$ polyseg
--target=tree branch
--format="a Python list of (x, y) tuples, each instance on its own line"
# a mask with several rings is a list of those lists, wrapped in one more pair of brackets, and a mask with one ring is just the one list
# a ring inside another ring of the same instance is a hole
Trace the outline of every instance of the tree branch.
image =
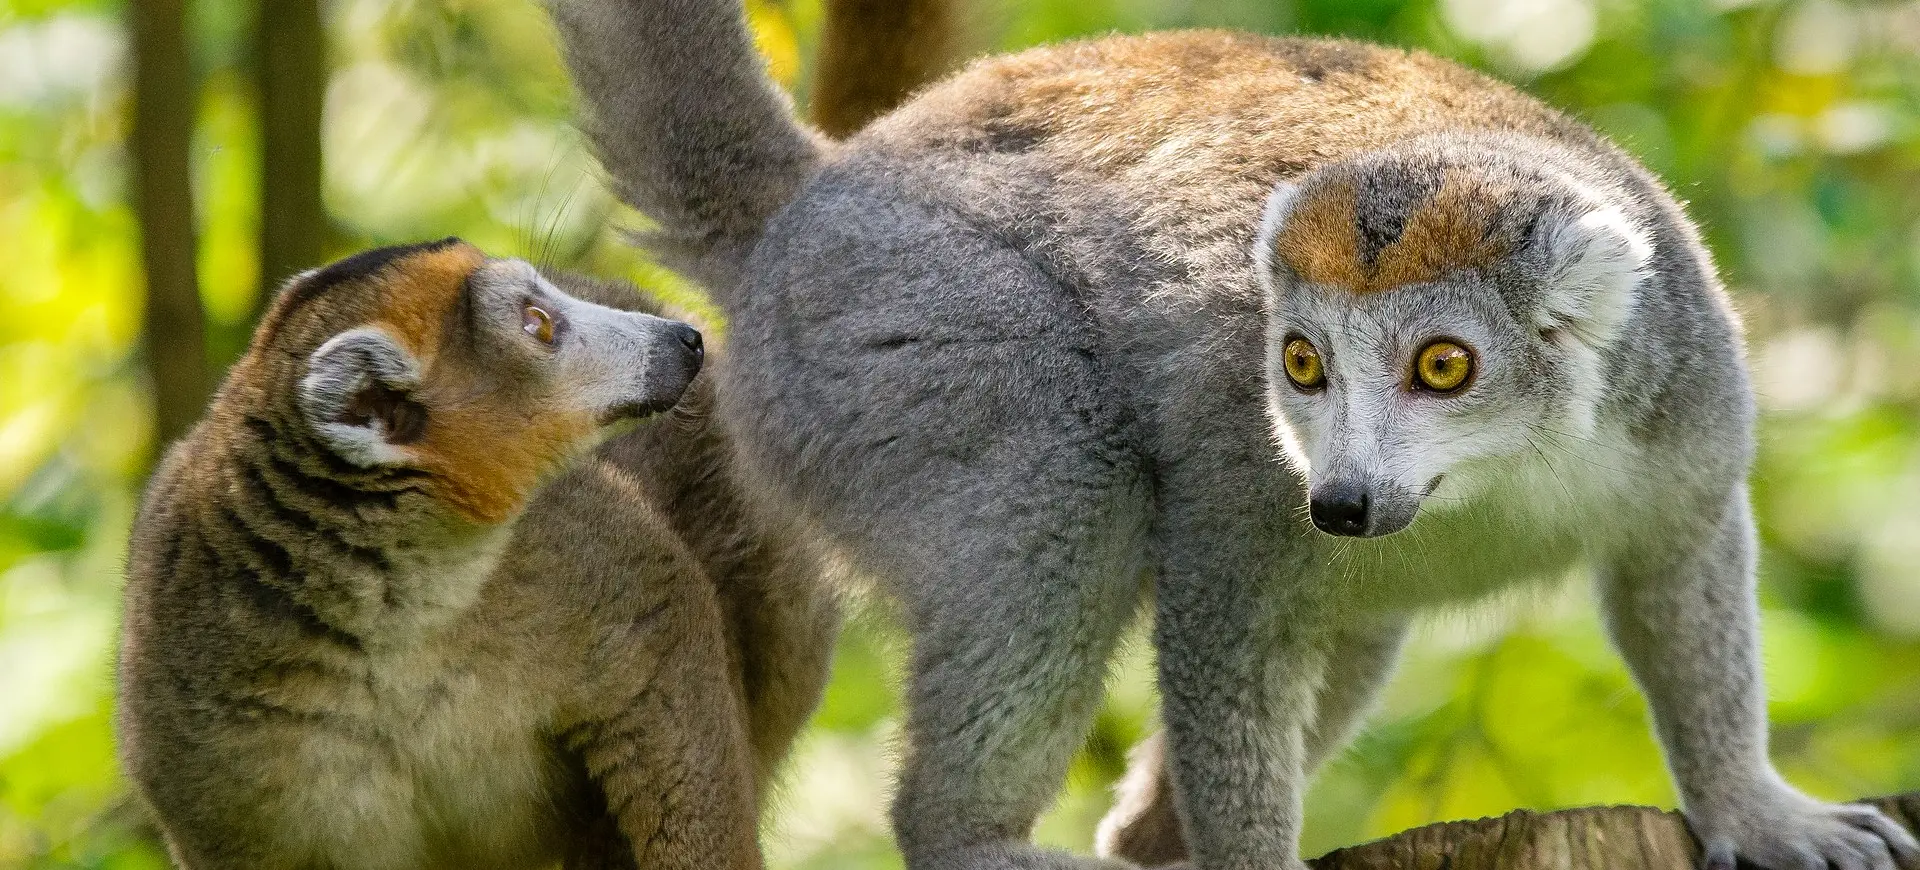
[(814, 123), (835, 139), (847, 136), (896, 106), (913, 91), (942, 74), (954, 59), (957, 0), (828, 0), (822, 31), (811, 106)]
[[(1544, 813), (1521, 810), (1497, 818), (1441, 823), (1410, 830), (1384, 839), (1332, 852), (1310, 863), (1315, 870), (1585, 870), (1692, 870), (1699, 865), (1700, 850), (1678, 813), (1637, 806), (1583, 808)], [(1920, 830), (1920, 792), (1867, 801), (1910, 829)]]
[(189, 56), (184, 0), (138, 0), (130, 5), (134, 62), (134, 118), (132, 134), (135, 209), (140, 223), (145, 289), (143, 340), (154, 391), (156, 410), (155, 445), (162, 447), (185, 432), (199, 417), (212, 383), (204, 342), (204, 313), (197, 282), (195, 228), (190, 149), (196, 112), (196, 88)]
[(322, 199), (322, 120), (329, 70), (325, 62), (327, 35), (322, 19), (319, 0), (257, 0), (254, 39), (257, 93), (261, 131), (260, 185), (259, 290), (255, 304), (255, 319), (272, 301), (281, 283), (297, 272), (322, 264), (330, 231)]

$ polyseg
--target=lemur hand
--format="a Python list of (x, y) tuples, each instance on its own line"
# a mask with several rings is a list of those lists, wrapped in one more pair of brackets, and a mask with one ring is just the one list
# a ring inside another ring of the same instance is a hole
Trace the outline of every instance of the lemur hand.
[(1687, 812), (1688, 820), (1705, 848), (1702, 870), (1735, 870), (1737, 859), (1770, 870), (1859, 870), (1920, 870), (1920, 841), (1879, 810), (1863, 804), (1825, 804), (1782, 784), (1771, 787), (1769, 792), (1735, 806), (1694, 808)]

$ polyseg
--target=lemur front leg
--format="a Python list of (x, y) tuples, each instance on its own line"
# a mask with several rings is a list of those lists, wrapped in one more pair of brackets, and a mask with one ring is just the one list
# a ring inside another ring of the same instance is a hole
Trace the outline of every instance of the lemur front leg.
[(1176, 504), (1162, 507), (1162, 527), (1155, 532), (1163, 548), (1155, 625), (1169, 769), (1192, 863), (1202, 870), (1305, 870), (1297, 852), (1309, 760), (1308, 745), (1331, 632), (1313, 570), (1305, 559), (1276, 560), (1273, 546), (1289, 539), (1288, 516), (1243, 505), (1202, 507)]
[[(755, 760), (716, 602), (707, 594), (686, 594), (663, 602), (632, 625), (609, 628), (607, 641), (612, 653), (583, 664), (602, 680), (587, 679), (562, 734), (563, 743), (580, 757), (593, 784), (599, 788), (618, 836), (605, 829), (591, 833), (602, 838), (601, 847), (623, 843), (630, 849), (630, 861), (581, 848), (569, 856), (568, 869), (634, 866), (658, 870), (761, 870)], [(650, 675), (636, 685), (632, 678), (637, 672)]]
[(1765, 699), (1759, 658), (1754, 569), (1755, 537), (1744, 485), (1722, 505), (1717, 523), (1709, 518), (1701, 535), (1674, 535), (1662, 553), (1626, 554), (1603, 567), (1601, 593), (1610, 633), (1650, 703), (1654, 723), (1681, 798), (1682, 810), (1705, 849), (1707, 870), (1733, 870), (1738, 859), (1772, 870), (1891, 870), (1892, 866), (1920, 867), (1920, 844), (1897, 824), (1869, 806), (1824, 804), (1799, 792), (1781, 778), (1768, 759)]
[[(1342, 627), (1331, 637), (1325, 678), (1316, 695), (1314, 724), (1306, 736), (1306, 772), (1309, 777), (1350, 742), (1391, 674), (1407, 635), (1408, 619), (1395, 615)], [(1096, 837), (1097, 854), (1122, 858), (1146, 867), (1157, 867), (1185, 859), (1188, 854), (1166, 765), (1164, 732), (1156, 732), (1132, 751), (1127, 774), (1116, 788), (1115, 806), (1101, 822)]]

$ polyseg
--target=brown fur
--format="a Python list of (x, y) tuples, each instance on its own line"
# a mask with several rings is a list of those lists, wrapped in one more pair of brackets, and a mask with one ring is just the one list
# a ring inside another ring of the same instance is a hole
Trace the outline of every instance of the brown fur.
[(381, 297), (373, 323), (391, 328), (428, 367), (422, 392), (448, 409), (440, 415), (445, 425), (435, 427), (421, 446), (421, 466), (432, 474), (434, 495), (477, 524), (499, 524), (524, 505), (540, 475), (571, 446), (589, 435), (596, 424), (587, 415), (510, 406), (507, 396), (486, 390), (485, 371), (474, 366), (434, 366), (447, 318), (461, 281), (485, 259), (475, 248), (464, 246), (411, 257), (406, 268), (381, 275)]
[[(895, 154), (908, 166), (929, 152), (1005, 154), (1010, 166), (1040, 167), (1055, 180), (1045, 188), (1086, 207), (1118, 198), (1139, 211), (1125, 217), (1160, 257), (1212, 270), (1244, 257), (1253, 227), (1246, 214), (1275, 183), (1356, 155), (1387, 151), (1422, 130), (1519, 132), (1608, 156), (1617, 152), (1582, 126), (1504, 83), (1425, 54), (1338, 40), (1281, 39), (1221, 31), (1181, 31), (1063, 44), (982, 60), (876, 123), (854, 141), (859, 153)], [(1500, 258), (1516, 229), (1503, 207), (1518, 197), (1483, 178), (1452, 177), (1421, 202), (1380, 199), (1356, 188), (1360, 177), (1349, 174), (1302, 192), (1277, 255), (1289, 266), (1316, 281), (1364, 292), (1430, 279), (1446, 271), (1483, 265)], [(1404, 230), (1368, 238), (1358, 226), (1390, 210), (1405, 218)], [(1222, 303), (1258, 307), (1258, 285), (1251, 281), (1219, 285), (1206, 292), (1245, 296)], [(1067, 205), (1038, 200), (1024, 206), (1039, 215)]]
[(1437, 193), (1411, 210), (1399, 236), (1369, 257), (1364, 254), (1354, 186), (1350, 181), (1327, 185), (1304, 197), (1273, 244), (1279, 261), (1304, 280), (1364, 293), (1378, 292), (1410, 284), (1434, 281), (1452, 271), (1488, 267), (1505, 258), (1511, 241), (1497, 235), (1505, 198), (1484, 191), (1485, 179), (1448, 170)]
[[(1296, 169), (1384, 147), (1418, 129), (1518, 129), (1550, 137), (1596, 141), (1590, 132), (1508, 85), (1428, 55), (1346, 41), (1283, 39), (1200, 29), (1073, 43), (983, 60), (874, 127), (892, 137), (911, 132), (926, 140), (972, 127), (1025, 132), (1053, 153), (1083, 155), (1087, 168), (1131, 168), (1141, 171), (1277, 160)], [(1211, 146), (1168, 151), (1166, 144), (1205, 134)]]
[(1357, 193), (1351, 183), (1328, 186), (1309, 197), (1303, 197), (1275, 242), (1275, 253), (1280, 261), (1308, 281), (1360, 290), (1373, 280), (1361, 256), (1356, 214)]
[(381, 288), (372, 321), (394, 328), (416, 355), (428, 356), (442, 345), (441, 334), (462, 282), (485, 261), (484, 255), (472, 246), (463, 244), (452, 248), (426, 252), (410, 257), (403, 268), (387, 271), (369, 279)]
[[(421, 466), (434, 476), (433, 494), (473, 522), (490, 525), (504, 522), (524, 504), (544, 471), (596, 428), (594, 422), (587, 414), (542, 412), (500, 401), (481, 400), (458, 405), (439, 417), (447, 424), (434, 430), (419, 447)], [(477, 384), (436, 380), (428, 382), (429, 391), (459, 394), (480, 389)]]
[[(424, 487), (472, 522), (485, 525), (501, 524), (524, 505), (539, 478), (594, 429), (594, 421), (557, 403), (536, 409), (539, 397), (489, 389), (483, 363), (446, 346), (443, 331), (469, 275), (487, 261), (484, 254), (469, 244), (459, 242), (408, 256), (401, 267), (370, 274), (346, 292), (330, 291), (327, 312), (279, 310), (301, 296), (292, 294), (271, 312), (261, 334), (279, 337), (283, 330), (296, 330), (284, 339), (306, 345), (318, 334), (336, 334), (354, 322), (385, 328), (422, 363), (422, 395), (440, 411), (419, 448), (421, 469), (429, 473)], [(270, 380), (281, 397), (291, 394), (292, 380), (260, 371), (262, 366), (276, 366), (285, 358), (273, 344), (255, 344), (236, 368), (232, 381)], [(290, 317), (306, 321), (301, 326), (284, 323)]]
[[(553, 468), (594, 426), (565, 400), (452, 340), (464, 283), (479, 253), (460, 245), (416, 253), (318, 290), (301, 283), (281, 296), (202, 423), (170, 452), (148, 488), (131, 546), (119, 688), (119, 733), (125, 769), (156, 814), (177, 861), (187, 868), (499, 868), (758, 868), (758, 803), (823, 687), (836, 619), (813, 557), (781, 528), (749, 513), (725, 464), (726, 434), (706, 418), (707, 388), (697, 381), (678, 411), (614, 439), (554, 478)], [(417, 350), (430, 420), (407, 468), (361, 468), (326, 453), (291, 405), (306, 357), (328, 337), (377, 321)], [(567, 280), (569, 293), (605, 305), (634, 308), (631, 291)]]

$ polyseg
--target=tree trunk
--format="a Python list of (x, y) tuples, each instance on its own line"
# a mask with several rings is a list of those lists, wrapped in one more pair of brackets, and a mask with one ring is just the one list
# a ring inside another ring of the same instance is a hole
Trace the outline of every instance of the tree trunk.
[(831, 136), (842, 139), (900, 103), (905, 97), (946, 70), (953, 58), (957, 26), (954, 5), (958, 0), (828, 0), (821, 38), (811, 108), (814, 123)]
[(133, 142), (136, 210), (141, 228), (141, 246), (146, 288), (143, 336), (156, 405), (155, 445), (164, 445), (185, 432), (200, 415), (211, 384), (204, 340), (205, 320), (197, 283), (195, 231), (190, 152), (197, 102), (187, 43), (184, 0), (135, 0), (130, 4), (135, 67)]
[(321, 131), (325, 92), (328, 80), (325, 58), (326, 37), (318, 0), (258, 0), (254, 34), (256, 85), (261, 132), (260, 179), (259, 291), (256, 301), (256, 313), (269, 304), (280, 285), (297, 272), (320, 264), (325, 255), (329, 229), (322, 199), (322, 162)]
[[(1517, 811), (1498, 818), (1436, 824), (1407, 831), (1391, 837), (1334, 852), (1309, 863), (1316, 870), (1610, 870), (1691, 870), (1699, 865), (1700, 850), (1677, 813), (1636, 806), (1584, 808), (1545, 813)], [(1910, 829), (1920, 829), (1920, 792), (1869, 801)]]

